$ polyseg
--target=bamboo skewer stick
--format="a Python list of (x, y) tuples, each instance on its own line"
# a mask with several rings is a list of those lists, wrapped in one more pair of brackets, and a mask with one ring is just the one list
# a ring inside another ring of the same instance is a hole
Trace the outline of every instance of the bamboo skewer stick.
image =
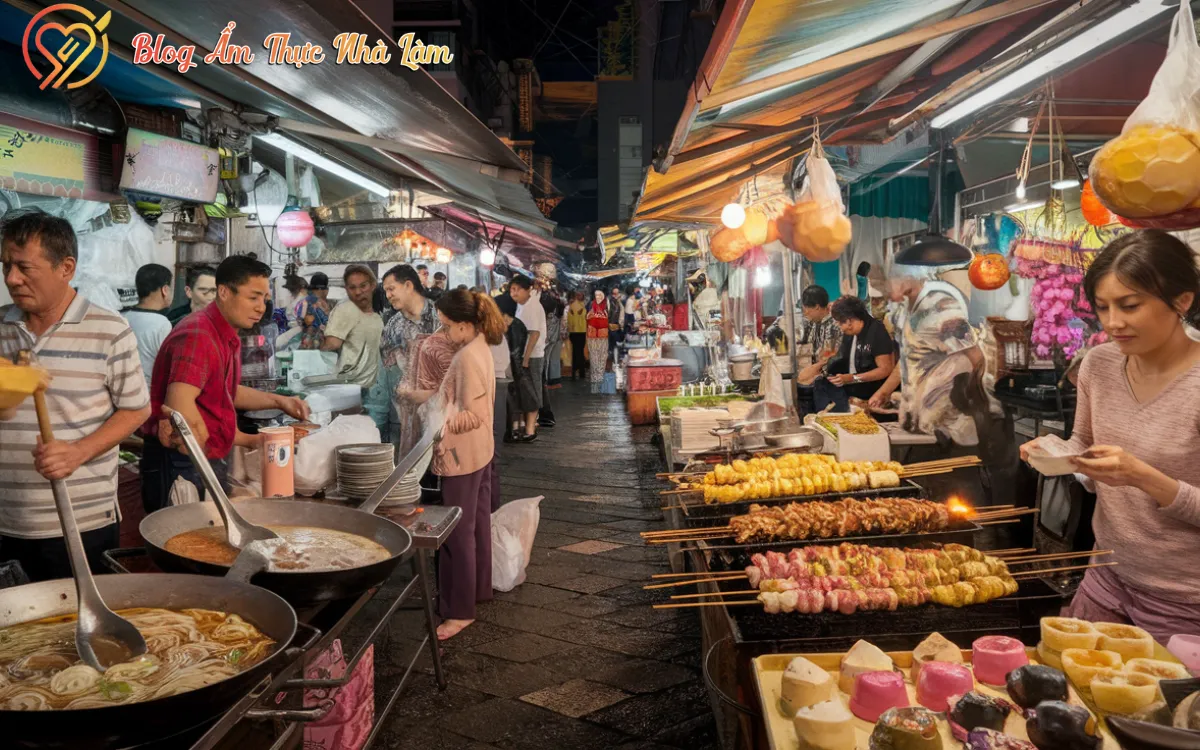
[(1021, 520), (1018, 518), (1009, 518), (1011, 519), (986, 521), (981, 523), (977, 522), (979, 526), (990, 526), (1006, 524), (1019, 522)]
[(700, 532), (725, 531), (729, 531), (730, 527), (726, 525), (724, 526), (708, 527), (704, 527), (692, 529), (674, 529), (649, 531), (639, 532), (643, 538), (659, 536), (672, 536)]
[(652, 605), (652, 609), (666, 609), (715, 606), (762, 605), (756, 600), (728, 601), (695, 602), (664, 604), (658, 604)]
[(746, 578), (745, 573), (738, 573), (735, 575), (731, 575), (723, 577), (714, 577), (683, 581), (674, 581), (666, 583), (651, 584), (643, 587), (643, 590), (651, 590), (663, 588), (668, 588), (676, 586), (738, 580)]
[(744, 573), (740, 571), (712, 571), (708, 573), (702, 572), (666, 573), (654, 574), (650, 576), (651, 580), (685, 578), (694, 578), (703, 575), (717, 575), (717, 576), (736, 573), (744, 577)]
[(670, 596), (670, 600), (693, 599), (711, 596), (740, 595), (753, 594), (757, 596), (760, 592), (757, 590), (749, 590), (725, 591), (720, 591), (704, 593), (677, 595)]
[(1083, 565), (1069, 566), (1044, 570), (1039, 570), (1023, 571), (1012, 576), (1017, 580), (1027, 580), (1049, 574), (1068, 572), (1079, 570), (1085, 570), (1094, 568), (1114, 566), (1119, 564), (1115, 561)]
[(1010, 565), (1026, 563), (1033, 563), (1067, 559), (1078, 557), (1100, 556), (1112, 554), (1114, 550), (1095, 550), (1095, 551), (1063, 553), (1040, 555), (1022, 558), (1005, 560), (1006, 564)]
[(1037, 548), (1005, 548), (1007, 549), (995, 550), (982, 550), (986, 554), (995, 557), (1000, 557), (1037, 552)]
[(1015, 517), (1040, 513), (1040, 509), (1036, 508), (1030, 509), (1014, 509), (983, 513), (979, 513), (971, 517), (972, 520), (992, 520), (1000, 518)]

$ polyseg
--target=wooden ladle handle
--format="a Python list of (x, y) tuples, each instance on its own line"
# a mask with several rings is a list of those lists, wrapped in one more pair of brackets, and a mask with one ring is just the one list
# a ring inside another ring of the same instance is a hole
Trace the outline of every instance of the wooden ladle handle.
[(52, 429), (45, 397), (45, 389), (39, 388), (33, 394), (34, 398), (35, 408), (37, 414), (40, 431), (43, 444), (48, 444), (54, 440)]

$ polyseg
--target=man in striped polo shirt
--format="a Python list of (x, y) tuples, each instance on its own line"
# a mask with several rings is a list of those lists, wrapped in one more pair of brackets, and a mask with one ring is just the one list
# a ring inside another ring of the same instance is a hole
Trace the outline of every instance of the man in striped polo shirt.
[(119, 513), (117, 503), (117, 445), (149, 417), (149, 399), (133, 332), (120, 314), (97, 307), (70, 286), (79, 254), (75, 235), (68, 221), (37, 211), (7, 216), (0, 227), (0, 256), (5, 284), (15, 304), (0, 307), (0, 355), (13, 360), (20, 351), (29, 351), (52, 378), (46, 400), (55, 440), (47, 445), (40, 444), (38, 422), (32, 398), (0, 419), (0, 559), (17, 559), (33, 581), (72, 576), (50, 483), (50, 479), (65, 479), (92, 571), (103, 571), (101, 554), (119, 544)]

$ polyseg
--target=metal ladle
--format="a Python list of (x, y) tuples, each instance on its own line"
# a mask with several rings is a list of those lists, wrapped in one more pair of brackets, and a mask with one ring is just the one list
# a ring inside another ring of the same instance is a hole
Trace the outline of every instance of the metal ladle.
[[(128, 661), (147, 652), (147, 647), (143, 637), (134, 625), (108, 608), (99, 594), (88, 564), (86, 554), (75, 519), (68, 490), (64, 480), (58, 479), (50, 481), (76, 587), (78, 614), (75, 636), (75, 644), (79, 655), (84, 663), (101, 672), (113, 665)], [(54, 439), (43, 389), (38, 389), (33, 395), (42, 441), (48, 446)]]
[(165, 406), (174, 427), (179, 434), (188, 450), (189, 457), (194, 467), (200, 474), (205, 487), (215, 504), (224, 524), (228, 543), (236, 549), (241, 550), (250, 542), (278, 539), (279, 535), (269, 529), (248, 522), (236, 511), (220, 484), (209, 462), (182, 414)]

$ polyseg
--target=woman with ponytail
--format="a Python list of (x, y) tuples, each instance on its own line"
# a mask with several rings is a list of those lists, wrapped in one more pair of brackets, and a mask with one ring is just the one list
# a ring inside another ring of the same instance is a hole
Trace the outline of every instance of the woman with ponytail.
[(495, 388), (494, 365), (490, 348), (504, 340), (506, 325), (495, 302), (486, 294), (457, 289), (445, 293), (436, 304), (444, 332), (456, 349), (439, 391), (447, 411), (441, 441), (435, 452), (432, 469), (442, 477), (443, 504), (460, 507), (464, 515), (442, 548), (443, 557), (439, 566), (439, 612), (444, 621), (438, 628), (438, 640), (448, 640), (474, 621), (477, 602), (491, 600), (491, 482), (489, 466), (494, 452), (493, 423)]

